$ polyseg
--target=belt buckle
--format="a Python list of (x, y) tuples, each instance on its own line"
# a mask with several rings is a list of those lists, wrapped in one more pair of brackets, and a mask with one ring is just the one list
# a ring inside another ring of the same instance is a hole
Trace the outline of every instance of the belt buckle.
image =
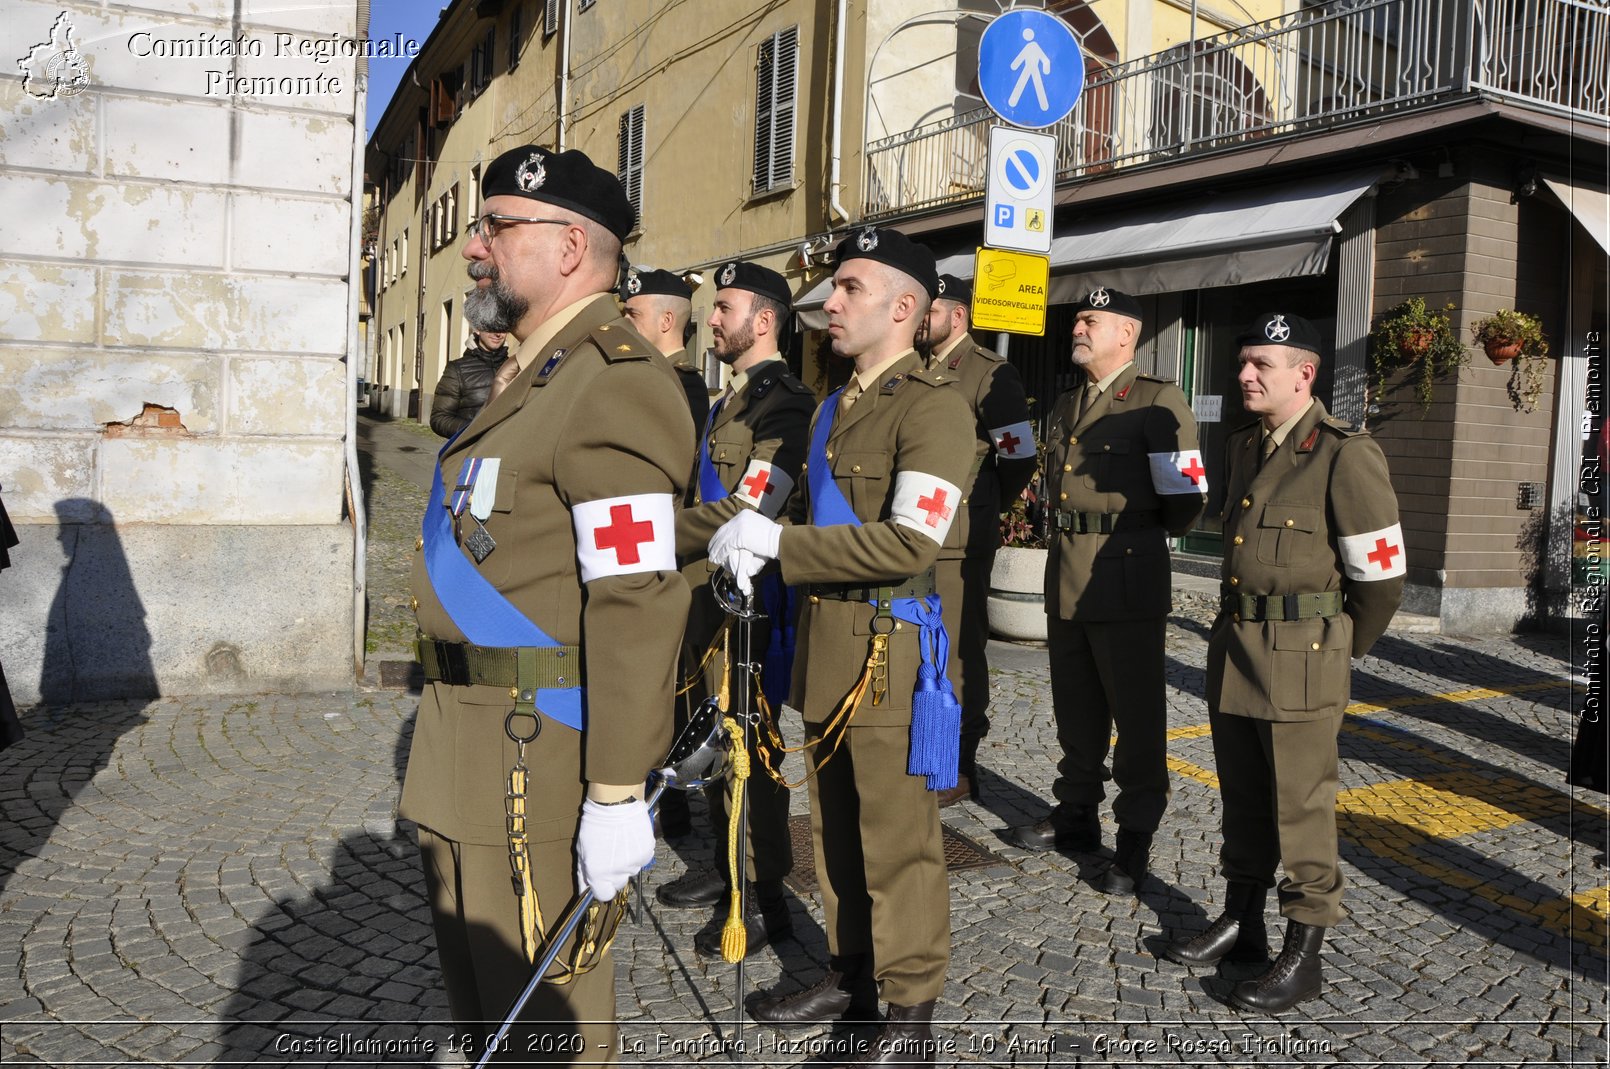
[(467, 686), (470, 682), (466, 646), (458, 643), (443, 643), (438, 645), (438, 665), (441, 676), (441, 681), (451, 686)]

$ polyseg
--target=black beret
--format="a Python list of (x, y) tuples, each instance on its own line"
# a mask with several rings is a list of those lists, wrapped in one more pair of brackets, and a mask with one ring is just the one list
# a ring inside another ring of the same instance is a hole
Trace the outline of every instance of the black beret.
[(912, 241), (898, 230), (868, 226), (846, 237), (838, 246), (835, 253), (835, 266), (853, 259), (868, 259), (883, 263), (907, 274), (924, 287), (931, 300), (939, 295), (936, 262), (932, 252), (925, 246)]
[(793, 296), (785, 279), (781, 274), (763, 266), (739, 261), (730, 261), (717, 268), (714, 277), (719, 289), (731, 288), (745, 290), (767, 297), (791, 309), (793, 301)]
[(621, 286), (620, 294), (623, 299), (641, 295), (665, 295), (691, 300), (692, 294), (691, 287), (679, 276), (665, 270), (656, 270), (632, 272)]
[(1134, 297), (1120, 291), (1103, 286), (1097, 286), (1079, 300), (1074, 309), (1075, 314), (1088, 310), (1111, 312), (1143, 322), (1143, 316), (1140, 304)]
[(486, 168), (480, 189), (483, 199), (498, 196), (518, 196), (553, 204), (577, 213), (600, 224), (622, 241), (631, 233), (636, 221), (636, 213), (615, 175), (598, 167), (583, 153), (577, 150), (555, 153), (539, 145), (527, 145), (504, 152)]
[(938, 281), (938, 298), (948, 300), (966, 306), (970, 306), (972, 298), (972, 287), (971, 282), (950, 274), (940, 274)]
[(1309, 351), (1318, 355), (1322, 353), (1320, 333), (1313, 323), (1305, 318), (1293, 314), (1269, 312), (1262, 315), (1236, 337), (1237, 346), (1281, 345)]

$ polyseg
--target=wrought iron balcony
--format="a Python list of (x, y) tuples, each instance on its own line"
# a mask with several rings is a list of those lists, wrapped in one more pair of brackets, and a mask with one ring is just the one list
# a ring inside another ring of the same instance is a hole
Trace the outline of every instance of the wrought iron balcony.
[[(1341, 0), (1229, 31), (1126, 63), (1103, 67), (1090, 60), (1084, 90), (1073, 113), (1050, 130), (1057, 138), (1057, 179), (1074, 179), (1250, 142), (1292, 136), (1482, 94), (1603, 126), (1610, 121), (1610, 0)], [(864, 214), (872, 219), (981, 197), (986, 179), (989, 128), (999, 120), (983, 108), (867, 144)]]

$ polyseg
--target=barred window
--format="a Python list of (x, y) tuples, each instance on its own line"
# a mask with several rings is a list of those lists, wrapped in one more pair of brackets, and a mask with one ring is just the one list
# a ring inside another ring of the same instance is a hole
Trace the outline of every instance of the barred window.
[(755, 147), (753, 178), (753, 192), (761, 193), (790, 185), (793, 180), (798, 44), (798, 26), (777, 32), (759, 45), (757, 68)]

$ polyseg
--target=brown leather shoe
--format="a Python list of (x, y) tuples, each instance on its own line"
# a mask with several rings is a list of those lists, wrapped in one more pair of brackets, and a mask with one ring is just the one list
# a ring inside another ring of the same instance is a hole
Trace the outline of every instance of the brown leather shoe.
[(835, 962), (818, 982), (805, 990), (784, 996), (768, 998), (756, 1004), (750, 1014), (760, 1022), (783, 1025), (805, 1025), (840, 1020), (865, 1020), (875, 1018), (878, 1002), (875, 981), (864, 968), (864, 957), (856, 956)]
[(933, 1068), (937, 1049), (931, 1025), (936, 1000), (930, 1000), (915, 1006), (903, 1007), (890, 1004), (886, 1020), (876, 1037), (858, 1057), (839, 1069), (848, 1069), (877, 1065), (895, 1065)]
[(969, 798), (975, 801), (979, 799), (979, 792), (974, 779), (965, 774), (960, 774), (956, 785), (950, 789), (938, 792), (937, 799), (939, 808), (949, 807)]

